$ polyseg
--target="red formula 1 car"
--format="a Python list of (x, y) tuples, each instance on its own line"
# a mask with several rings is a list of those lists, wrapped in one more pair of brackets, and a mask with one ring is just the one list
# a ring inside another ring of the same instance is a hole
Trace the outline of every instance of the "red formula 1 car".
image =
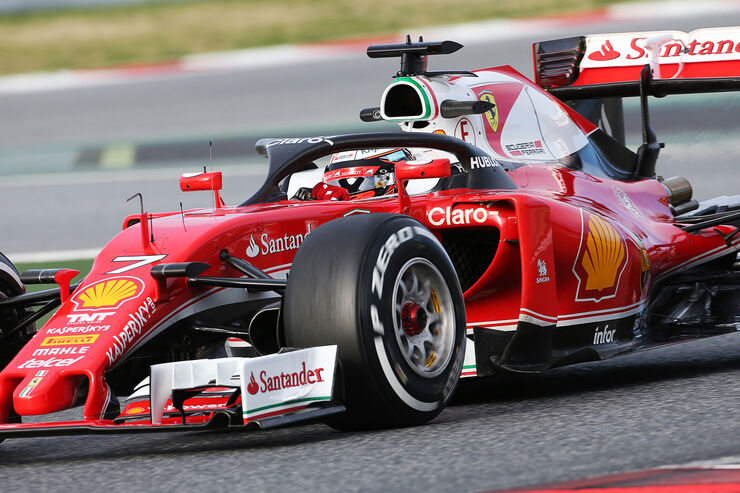
[[(539, 372), (558, 366), (602, 359), (663, 344), (736, 331), (740, 326), (740, 269), (738, 265), (740, 202), (736, 196), (697, 204), (685, 179), (656, 180), (655, 164), (660, 147), (648, 123), (648, 95), (740, 89), (740, 50), (721, 48), (739, 37), (736, 30), (706, 30), (569, 38), (534, 45), (536, 85), (509, 67), (462, 72), (427, 72), (427, 56), (457, 51), (457, 42), (413, 43), (369, 47), (370, 57), (401, 57), (401, 69), (376, 108), (361, 111), (362, 119), (398, 121), (405, 132), (265, 139), (256, 146), (270, 164), (262, 188), (240, 206), (226, 207), (219, 194), (221, 174), (205, 173), (181, 177), (181, 189), (213, 192), (214, 209), (135, 215), (125, 219), (123, 231), (107, 244), (82, 282), (70, 286), (75, 270), (28, 271), (21, 276), (0, 256), (0, 356), (0, 438), (83, 433), (115, 433), (276, 426), (317, 418), (343, 428), (413, 425), (430, 420), (444, 408), (461, 377), (510, 372)], [(644, 144), (634, 153), (619, 142), (619, 107), (614, 96), (641, 95)], [(23, 423), (23, 418), (62, 410), (84, 403), (79, 421)], [(23, 283), (57, 283), (57, 288), (27, 294)], [(33, 322), (56, 308), (52, 318), (35, 333)], [(603, 114), (612, 122), (611, 136), (597, 126)]]

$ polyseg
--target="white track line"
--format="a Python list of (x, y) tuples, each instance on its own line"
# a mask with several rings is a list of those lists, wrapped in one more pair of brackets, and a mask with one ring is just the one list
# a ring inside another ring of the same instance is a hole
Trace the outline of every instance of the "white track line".
[(687, 468), (694, 467), (721, 469), (740, 469), (740, 455), (732, 456), (719, 457), (714, 459), (694, 461), (678, 465), (669, 465), (659, 467), (662, 469)]
[(22, 253), (10, 253), (5, 255), (15, 264), (20, 263), (36, 263), (62, 261), (89, 259), (95, 258), (103, 248), (92, 248), (90, 249), (58, 250), (54, 251)]
[[(70, 174), (65, 172), (36, 174), (14, 175), (3, 176), (0, 182), (0, 188), (13, 188), (19, 186), (50, 186), (73, 185), (84, 185), (115, 182), (139, 182), (145, 179), (149, 181), (160, 180), (177, 180), (181, 173), (185, 171), (182, 167), (171, 167), (151, 169), (135, 168), (119, 171), (76, 171)], [(220, 166), (219, 170), (223, 172), (224, 178), (249, 176), (264, 177), (267, 169), (266, 161), (259, 158), (254, 159), (261, 159), (260, 163)]]
[[(185, 56), (175, 63), (142, 67), (75, 70), (21, 74), (0, 77), (0, 94), (20, 94), (116, 84), (141, 82), (171, 76), (184, 76), (217, 71), (239, 70), (290, 65), (300, 63), (315, 63), (324, 60), (352, 56), (364, 51), (366, 47), (354, 42), (291, 44), (259, 48)], [(740, 11), (740, 0), (705, 0), (701, 2), (690, 0), (667, 0), (665, 1), (639, 2), (615, 5), (591, 12), (582, 12), (555, 18), (499, 19), (418, 29), (428, 39), (455, 39), (466, 44), (473, 44), (532, 36), (540, 33), (556, 31), (561, 28), (570, 28), (579, 23), (602, 23), (690, 17), (710, 13), (732, 13)], [(396, 38), (403, 39), (406, 33), (397, 33)]]

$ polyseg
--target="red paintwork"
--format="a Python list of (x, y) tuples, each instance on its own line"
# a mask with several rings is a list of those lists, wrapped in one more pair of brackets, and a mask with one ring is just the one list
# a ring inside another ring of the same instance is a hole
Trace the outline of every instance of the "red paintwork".
[(657, 469), (623, 473), (527, 488), (521, 488), (514, 490), (497, 490), (490, 493), (563, 493), (589, 492), (594, 493), (735, 493), (740, 490), (740, 468), (735, 466), (681, 467)]
[(62, 303), (66, 302), (69, 297), (70, 293), (70, 284), (73, 278), (79, 274), (79, 271), (72, 269), (60, 269), (55, 273), (54, 278), (55, 282), (60, 286), (60, 299)]
[[(501, 240), (493, 261), (477, 282), (464, 293), (468, 326), (503, 328), (521, 321), (552, 325), (557, 321), (597, 320), (641, 311), (652, 283), (662, 275), (693, 260), (731, 249), (719, 233), (729, 234), (731, 228), (719, 226), (689, 236), (672, 222), (663, 186), (655, 180), (624, 182), (599, 178), (561, 167), (537, 165), (521, 167), (509, 173), (520, 190), (451, 190), (404, 199), (403, 210), (439, 235), (446, 229), (478, 227), (497, 228)], [(127, 217), (141, 221), (123, 230), (108, 243), (96, 259), (87, 278), (0, 374), (0, 423), (6, 423), (12, 407), (20, 415), (46, 414), (71, 407), (83, 378), (89, 380), (89, 391), (83, 412), (85, 423), (103, 427), (114, 425), (100, 419), (111, 394), (103, 375), (195, 303), (223, 294), (225, 288), (188, 287), (184, 279), (171, 279), (160, 284), (149, 274), (152, 264), (201, 261), (212, 265), (203, 276), (240, 277), (239, 273), (220, 261), (219, 254), (223, 248), (274, 276), (287, 272), (298, 247), (308, 233), (328, 221), (355, 212), (399, 212), (401, 206), (397, 195), (348, 201), (284, 202), (242, 207), (232, 207)], [(608, 274), (597, 282), (584, 269), (587, 236), (598, 227), (616, 239), (619, 251), (611, 284)], [(117, 257), (160, 256), (157, 260), (125, 270), (136, 261), (114, 261)], [(557, 101), (569, 112), (580, 131), (587, 135), (595, 127)], [(547, 94), (511, 69), (502, 68), (528, 86)], [(646, 251), (650, 266), (647, 279), (643, 274), (642, 247)], [(506, 97), (499, 98), (501, 114), (505, 113)], [(512, 95), (523, 86), (511, 84)], [(39, 425), (1, 425), (32, 428)], [(734, 237), (733, 246), (740, 244), (740, 237)]]
[[(205, 396), (203, 394), (189, 398), (182, 407), (186, 413), (187, 424), (196, 424), (208, 421), (215, 411), (233, 409), (241, 404), (241, 397), (237, 398), (234, 403), (228, 404), (229, 399), (234, 389), (226, 389), (228, 392), (215, 395)], [(150, 412), (150, 402), (148, 398), (129, 402), (122, 410), (120, 414), (120, 419), (125, 419), (127, 423), (139, 422), (142, 418), (148, 420)], [(173, 406), (170, 398), (164, 410), (163, 424), (178, 424), (182, 422), (181, 414)]]
[(427, 178), (438, 178), (451, 176), (450, 159), (435, 159), (428, 163), (420, 164), (415, 164), (412, 162), (400, 161), (395, 164), (395, 169), (396, 179), (400, 181), (403, 180)]
[[(646, 248), (651, 261), (651, 278), (713, 249), (727, 246), (714, 228), (690, 237), (671, 222), (662, 185), (653, 180), (628, 183), (596, 178), (577, 171), (543, 166), (522, 167), (510, 174), (521, 188), (518, 192), (448, 191), (410, 198), (409, 215), (420, 220), (433, 231), (473, 225), (474, 213), (468, 215), (468, 224), (448, 224), (440, 210), (479, 209), (487, 202), (498, 214), (487, 216), (481, 225), (496, 227), (502, 233), (499, 251), (485, 274), (465, 294), (468, 325), (492, 326), (527, 314), (546, 321), (606, 310), (618, 311), (642, 302), (650, 286), (640, 287), (640, 252), (637, 238)], [(278, 237), (290, 247), (290, 236), (302, 235), (327, 221), (359, 208), (380, 212), (395, 212), (399, 208), (396, 196), (340, 202), (283, 203), (185, 213), (185, 227), (179, 214), (154, 219), (155, 242), (142, 243), (139, 224), (126, 229), (114, 238), (99, 255), (84, 283), (75, 291), (72, 299), (92, 284), (106, 279), (140, 279), (142, 287), (129, 299), (122, 301), (113, 314), (85, 325), (110, 325), (109, 331), (85, 333), (97, 336), (86, 352), (51, 357), (34, 353), (48, 348), (43, 341), (77, 325), (70, 324), (70, 315), (107, 313), (104, 308), (82, 311), (71, 302), (66, 302), (0, 375), (1, 419), (6, 420), (11, 402), (20, 415), (44, 414), (70, 407), (81, 378), (88, 377), (92, 387), (84, 408), (84, 418), (98, 421), (109, 393), (102, 374), (142, 342), (156, 324), (191, 304), (193, 299), (213, 290), (186, 287), (184, 280), (169, 280), (165, 294), (149, 275), (150, 263), (118, 275), (105, 274), (123, 265), (111, 260), (120, 255), (167, 255), (166, 262), (204, 261), (214, 266), (203, 275), (237, 276), (236, 272), (218, 261), (218, 253), (224, 248), (244, 258), (253, 237), (262, 252), (250, 261), (267, 272), (288, 268), (296, 249), (261, 254)], [(627, 259), (616, 296), (598, 301), (575, 301), (578, 281), (572, 272), (581, 239), (581, 209), (604, 219), (619, 231), (627, 246)], [(136, 315), (145, 319), (143, 331), (126, 344), (122, 355), (115, 356), (116, 336)], [(621, 204), (612, 187), (622, 189), (640, 211), (634, 216)], [(23, 367), (28, 360), (56, 361), (61, 358), (69, 366)], [(28, 396), (19, 395), (39, 370), (49, 370)], [(537, 283), (539, 259), (547, 264), (549, 282)], [(519, 240), (518, 247), (504, 240)], [(716, 228), (728, 234), (730, 228)]]
[(205, 173), (191, 174), (185, 174), (180, 177), (180, 189), (184, 191), (222, 190), (222, 172), (213, 172)]
[(195, 174), (185, 174), (180, 177), (180, 189), (185, 192), (190, 191), (203, 191), (205, 190), (212, 191), (214, 195), (214, 204), (219, 207), (225, 206), (225, 204), (221, 197), (219, 192), (222, 188), (222, 173), (219, 171), (215, 172), (206, 172)]
[[(640, 79), (641, 66), (590, 68), (582, 70), (578, 78), (572, 85), (576, 86), (608, 83), (622, 81), (635, 81)], [(733, 61), (719, 61), (715, 62), (685, 63), (677, 79), (684, 79), (714, 77), (738, 77), (738, 63)], [(662, 79), (671, 79), (679, 68), (679, 63), (660, 64), (661, 74)]]

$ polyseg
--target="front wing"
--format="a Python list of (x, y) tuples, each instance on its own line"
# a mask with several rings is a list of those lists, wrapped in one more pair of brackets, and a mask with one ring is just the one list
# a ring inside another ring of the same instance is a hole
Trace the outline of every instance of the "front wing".
[(235, 429), (265, 429), (323, 418), (346, 410), (334, 399), (337, 346), (324, 346), (250, 358), (229, 358), (182, 361), (151, 366), (150, 379), (144, 381), (128, 399), (122, 412), (114, 419), (89, 420), (37, 423), (12, 423), (0, 425), (0, 438), (93, 434), (110, 434)]

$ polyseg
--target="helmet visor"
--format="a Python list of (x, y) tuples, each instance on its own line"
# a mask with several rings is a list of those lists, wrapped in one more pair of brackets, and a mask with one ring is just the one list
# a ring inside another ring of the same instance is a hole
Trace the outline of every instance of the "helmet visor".
[(330, 163), (324, 175), (324, 182), (332, 185), (344, 187), (351, 195), (369, 191), (375, 191), (378, 195), (384, 193), (395, 184), (394, 163), (402, 160), (411, 159), (412, 155), (408, 150), (401, 148), (394, 149), (371, 149), (341, 152), (333, 155)]
[(324, 182), (333, 185), (343, 187), (351, 194), (359, 193), (379, 189), (386, 189), (395, 183), (395, 177), (392, 169), (387, 166), (362, 166), (350, 167), (327, 171), (324, 175)]

